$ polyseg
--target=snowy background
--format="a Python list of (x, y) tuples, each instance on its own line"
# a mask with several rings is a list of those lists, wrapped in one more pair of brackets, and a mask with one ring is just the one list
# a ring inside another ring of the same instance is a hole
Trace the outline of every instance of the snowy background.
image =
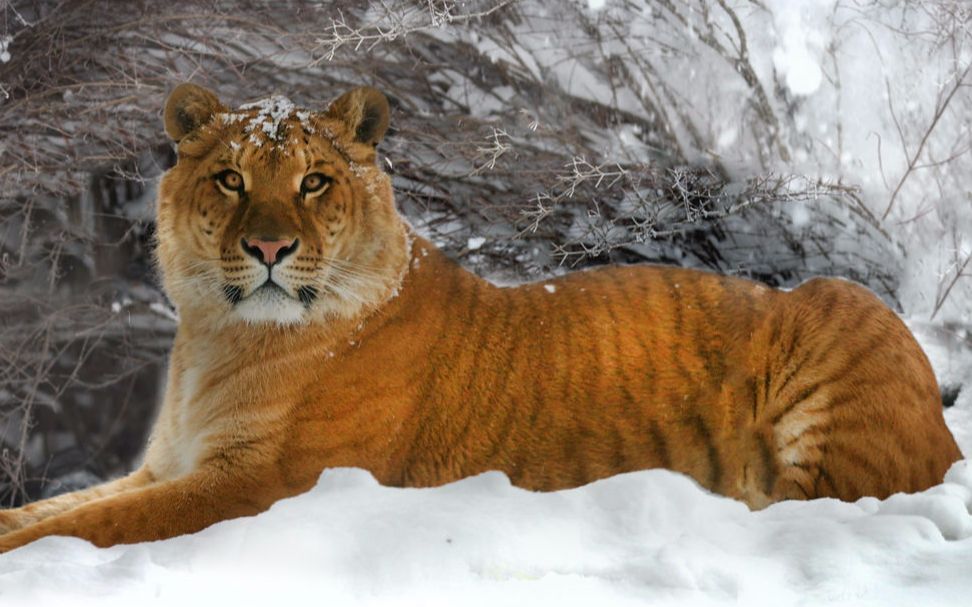
[[(384, 89), (393, 104), (392, 130), (380, 149), (403, 210), (417, 227), (469, 268), (504, 284), (607, 262), (661, 261), (743, 275), (785, 287), (818, 273), (845, 276), (867, 284), (903, 315), (927, 350), (949, 400), (946, 419), (966, 454), (972, 447), (972, 338), (970, 319), (972, 240), (972, 6), (962, 0), (523, 0), (516, 2), (403, 1), (358, 2), (175, 1), (171, 3), (0, 1), (0, 373), (0, 500), (11, 505), (111, 477), (131, 467), (144, 441), (176, 317), (151, 273), (152, 207), (158, 174), (174, 160), (158, 117), (165, 93), (184, 79), (212, 87), (232, 106), (275, 92), (317, 109), (351, 86), (366, 83)], [(677, 603), (682, 604), (967, 604), (972, 598), (972, 473), (962, 461), (943, 484), (922, 494), (847, 504), (825, 501), (779, 504), (756, 514), (664, 470), (633, 473), (554, 495), (525, 493), (493, 473), (434, 490), (382, 489), (361, 471), (328, 471), (317, 488), (256, 518), (225, 522), (194, 536), (100, 551), (74, 539), (52, 538), (0, 558), (0, 604), (55, 604), (158, 599), (193, 605), (213, 596), (239, 597), (244, 604), (295, 599), (357, 604)]]

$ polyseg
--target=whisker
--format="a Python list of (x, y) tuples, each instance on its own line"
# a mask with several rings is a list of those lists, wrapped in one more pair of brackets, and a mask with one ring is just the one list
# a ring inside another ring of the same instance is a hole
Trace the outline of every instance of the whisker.
[(318, 295), (318, 290), (313, 286), (304, 285), (297, 289), (298, 298), (304, 306), (310, 306), (317, 297)]
[(223, 292), (227, 300), (234, 305), (240, 302), (242, 298), (243, 289), (237, 285), (227, 284), (223, 286)]
[(354, 269), (364, 271), (381, 272), (385, 272), (389, 269), (385, 266), (372, 266), (332, 256), (324, 256), (321, 258), (330, 264), (350, 269)]
[(343, 268), (336, 266), (331, 266), (329, 269), (335, 273), (347, 276), (353, 276), (367, 278), (371, 278), (381, 280), (385, 280), (388, 276), (388, 272), (364, 272), (352, 269)]

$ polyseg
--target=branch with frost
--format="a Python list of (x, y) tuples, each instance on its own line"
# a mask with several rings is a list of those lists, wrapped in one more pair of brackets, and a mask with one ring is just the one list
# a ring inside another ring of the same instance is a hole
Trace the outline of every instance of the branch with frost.
[(504, 0), (484, 10), (471, 12), (459, 12), (454, 1), (441, 1), (429, 0), (424, 7), (403, 2), (385, 7), (384, 15), (380, 19), (361, 25), (349, 20), (342, 11), (338, 10), (338, 17), (332, 18), (326, 32), (317, 36), (311, 52), (316, 57), (309, 65), (315, 66), (325, 61), (332, 61), (341, 49), (348, 47), (354, 51), (371, 51), (380, 44), (394, 42), (414, 33), (437, 29), (454, 24), (462, 24), (485, 18), (513, 3), (517, 0)]
[[(552, 243), (553, 254), (561, 264), (575, 265), (586, 258), (604, 256), (617, 249), (678, 237), (692, 231), (705, 231), (707, 226), (716, 226), (728, 218), (741, 216), (750, 211), (767, 212), (787, 205), (816, 203), (823, 200), (835, 201), (838, 206), (848, 209), (877, 239), (887, 237), (876, 220), (865, 211), (855, 188), (836, 182), (797, 175), (761, 175), (738, 184), (711, 170), (681, 167), (664, 169), (647, 165), (595, 164), (582, 157), (575, 157), (549, 188), (536, 194), (519, 212), (524, 224), (520, 236), (553, 229), (560, 234)], [(827, 221), (827, 215), (820, 215), (820, 221)]]
[[(956, 75), (951, 85), (945, 88), (939, 93), (934, 112), (930, 121), (913, 153), (909, 154), (901, 125), (894, 110), (889, 82), (887, 84), (889, 109), (901, 139), (901, 143), (905, 156), (908, 160), (907, 166), (892, 193), (888, 204), (881, 217), (882, 221), (888, 217), (903, 186), (914, 171), (936, 163), (921, 165), (919, 163), (929, 139), (941, 120), (956, 94), (961, 89), (970, 85), (966, 81), (972, 67), (972, 61), (961, 72)], [(961, 154), (954, 155), (949, 161), (953, 160), (969, 150), (965, 149)]]
[(956, 249), (954, 259), (939, 276), (939, 282), (931, 315), (929, 320), (934, 320), (942, 308), (960, 279), (969, 277), (972, 273), (967, 271), (969, 266), (972, 261), (972, 251), (968, 252), (964, 252), (960, 249)]
[(497, 162), (501, 157), (512, 149), (511, 139), (509, 135), (505, 130), (494, 127), (490, 127), (492, 133), (488, 136), (485, 144), (477, 146), (477, 167), (470, 173), (474, 176), (486, 171), (492, 171), (495, 167)]
[(522, 211), (520, 215), (530, 223), (519, 234), (537, 233), (542, 222), (552, 213), (556, 206), (564, 203), (576, 195), (578, 188), (586, 185), (595, 190), (604, 186), (609, 188), (615, 185), (627, 172), (620, 164), (612, 163), (593, 164), (585, 158), (575, 156), (566, 167), (569, 171), (556, 177), (555, 183), (549, 190), (535, 194), (534, 207)]

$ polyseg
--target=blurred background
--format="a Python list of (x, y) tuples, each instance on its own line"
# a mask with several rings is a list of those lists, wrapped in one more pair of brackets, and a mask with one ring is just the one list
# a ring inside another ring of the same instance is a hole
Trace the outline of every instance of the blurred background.
[[(92, 484), (130, 469), (143, 446), (160, 397), (166, 356), (178, 317), (159, 287), (152, 262), (155, 193), (159, 175), (176, 160), (162, 129), (161, 110), (167, 92), (184, 80), (211, 87), (229, 107), (280, 93), (302, 106), (320, 110), (349, 87), (368, 83), (386, 92), (393, 107), (392, 126), (379, 158), (394, 179), (399, 207), (415, 226), (465, 266), (503, 285), (603, 263), (663, 262), (746, 276), (788, 288), (815, 274), (842, 276), (868, 285), (917, 329), (949, 348), (967, 348), (972, 244), (972, 5), (962, 0), (526, 0), (224, 1), (0, 0), (0, 507)], [(937, 369), (952, 403), (972, 369)]]

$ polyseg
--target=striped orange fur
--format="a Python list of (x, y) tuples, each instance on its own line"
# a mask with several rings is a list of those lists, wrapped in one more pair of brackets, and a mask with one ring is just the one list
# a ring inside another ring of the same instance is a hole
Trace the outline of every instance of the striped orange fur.
[[(742, 279), (683, 269), (651, 266), (602, 268), (508, 289), (497, 287), (464, 270), (411, 231), (396, 211), (389, 179), (376, 165), (374, 147), (388, 126), (388, 102), (374, 89), (355, 89), (318, 115), (292, 109), (283, 100), (229, 112), (208, 90), (183, 84), (166, 103), (166, 129), (179, 143), (179, 162), (162, 180), (158, 207), (159, 259), (165, 286), (180, 315), (164, 402), (141, 466), (127, 478), (0, 513), (0, 550), (9, 550), (46, 535), (75, 535), (101, 546), (158, 539), (195, 531), (224, 519), (261, 512), (277, 500), (309, 490), (325, 467), (354, 466), (366, 469), (387, 486), (433, 486), (489, 470), (502, 470), (516, 485), (537, 490), (565, 489), (625, 471), (662, 467), (688, 474), (704, 487), (759, 508), (782, 499), (883, 497), (936, 485), (960, 453), (943, 420), (938, 387), (927, 358), (900, 319), (865, 288), (839, 279), (814, 279), (787, 293)], [(267, 266), (266, 243), (274, 243), (275, 266)]]

